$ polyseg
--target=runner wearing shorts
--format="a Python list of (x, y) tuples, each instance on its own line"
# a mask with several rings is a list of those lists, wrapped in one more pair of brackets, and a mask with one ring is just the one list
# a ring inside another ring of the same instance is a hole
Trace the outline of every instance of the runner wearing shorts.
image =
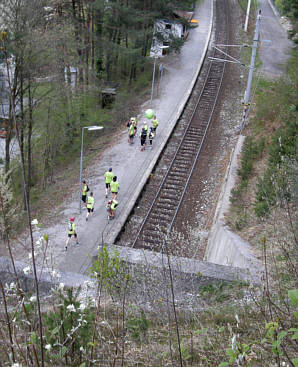
[(72, 235), (73, 235), (76, 240), (76, 245), (80, 245), (80, 243), (79, 243), (76, 231), (76, 227), (74, 223), (75, 218), (73, 217), (71, 217), (68, 224), (68, 237), (66, 241), (65, 251), (67, 251), (68, 245), (71, 239)]
[(111, 190), (112, 194), (112, 200), (116, 199), (119, 189), (119, 184), (117, 180), (117, 176), (114, 176), (112, 181), (110, 185)]
[(108, 168), (110, 169), (104, 174), (105, 180), (106, 193), (105, 195), (107, 199), (108, 194), (110, 191), (110, 185), (113, 179), (114, 175), (112, 171), (112, 168)]
[(140, 134), (141, 149), (139, 150), (143, 151), (145, 150), (146, 144), (147, 134), (147, 130), (144, 128), (143, 128)]
[(82, 193), (82, 200), (86, 208), (87, 191), (88, 193), (89, 189), (89, 188), (85, 180), (83, 180)]
[(87, 208), (86, 221), (88, 221), (89, 214), (91, 217), (94, 211), (94, 202), (93, 191), (92, 193), (91, 191), (90, 196), (88, 196), (87, 203)]

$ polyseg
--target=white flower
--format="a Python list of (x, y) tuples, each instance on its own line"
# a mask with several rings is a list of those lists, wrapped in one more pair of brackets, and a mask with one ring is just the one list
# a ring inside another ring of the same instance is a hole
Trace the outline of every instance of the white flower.
[(52, 345), (51, 344), (47, 344), (46, 346), (45, 344), (45, 349), (49, 351), (52, 349)]
[(31, 223), (33, 225), (38, 225), (38, 220), (37, 219), (33, 219)]
[(43, 237), (40, 237), (35, 243), (37, 247), (41, 247), (41, 246), (43, 243)]
[(71, 304), (67, 306), (67, 309), (71, 312), (75, 312), (76, 310), (75, 311), (75, 306), (72, 304)]
[(17, 288), (16, 287), (16, 286), (14, 282), (11, 282), (9, 286), (6, 282), (6, 284), (5, 287), (7, 292), (11, 291)]
[(60, 283), (58, 287), (58, 290), (63, 290), (65, 285), (64, 283)]
[(81, 303), (79, 307), (80, 312), (81, 311), (84, 311), (86, 308), (86, 304), (82, 303)]
[(87, 280), (85, 282), (84, 280), (84, 285), (86, 288), (93, 287), (94, 286), (94, 282)]
[(85, 353), (85, 349), (81, 346), (79, 350), (83, 353)]
[(23, 271), (25, 275), (31, 274), (30, 273), (31, 271), (30, 266), (28, 266), (24, 268)]
[(234, 335), (232, 339), (232, 347), (233, 351), (235, 351), (236, 339), (236, 335)]
[[(28, 255), (29, 259), (32, 259), (32, 253), (31, 251)], [(34, 251), (34, 257), (36, 257), (36, 251)]]
[(52, 270), (51, 272), (50, 270), (50, 275), (54, 278), (60, 278), (61, 276), (56, 270)]
[(22, 365), (18, 363), (13, 363), (11, 367), (22, 367)]
[(36, 296), (31, 296), (30, 298), (30, 302), (36, 302), (37, 299)]

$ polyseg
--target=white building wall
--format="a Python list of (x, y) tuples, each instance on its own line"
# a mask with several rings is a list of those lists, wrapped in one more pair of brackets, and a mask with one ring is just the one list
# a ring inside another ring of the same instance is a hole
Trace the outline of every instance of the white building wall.
[[(166, 20), (165, 20), (160, 19), (155, 22), (155, 28), (154, 33), (161, 33), (166, 41), (170, 39), (170, 35), (175, 36), (173, 37), (182, 38), (183, 36), (183, 27), (181, 24)], [(164, 46), (162, 41), (160, 41), (155, 35), (153, 38), (150, 54), (151, 57), (156, 56), (162, 56), (162, 50), (163, 52), (162, 46)]]

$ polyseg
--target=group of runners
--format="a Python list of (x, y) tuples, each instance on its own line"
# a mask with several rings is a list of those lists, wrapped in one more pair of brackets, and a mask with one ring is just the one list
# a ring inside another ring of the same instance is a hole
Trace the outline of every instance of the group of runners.
[[(156, 135), (156, 131), (158, 126), (158, 121), (156, 117), (156, 115), (154, 115), (152, 121), (152, 125), (149, 130), (146, 120), (145, 122), (144, 120), (141, 131), (139, 135), (140, 141), (141, 146), (140, 151), (144, 151), (146, 147), (147, 139), (148, 137), (149, 142), (149, 146), (152, 147), (153, 139)], [(128, 140), (129, 144), (133, 144), (134, 140), (135, 137), (137, 132), (138, 126), (137, 118), (135, 117), (131, 117), (131, 118), (127, 123), (126, 125), (128, 129)]]
[[(116, 176), (115, 176), (111, 167), (104, 173), (105, 185), (105, 197), (108, 198), (108, 196), (111, 192), (111, 199), (107, 201), (106, 207), (108, 214), (108, 220), (114, 220), (116, 209), (119, 203), (116, 199), (119, 191), (119, 183)], [(144, 121), (139, 135), (141, 146), (141, 151), (145, 151), (147, 139), (148, 138), (150, 147), (152, 147), (153, 138), (156, 136), (156, 132), (158, 125), (158, 121), (155, 114), (152, 119), (152, 125), (149, 129), (146, 121)], [(86, 222), (88, 221), (89, 217), (93, 215), (95, 202), (93, 194), (90, 190), (86, 180), (82, 180), (82, 201), (84, 206), (87, 210), (86, 217)], [(138, 126), (137, 118), (132, 117), (126, 125), (128, 129), (128, 140), (129, 144), (133, 144), (134, 138), (137, 132)], [(76, 241), (76, 245), (80, 245), (76, 231), (75, 218), (71, 217), (68, 224), (68, 236), (66, 242), (65, 251), (67, 251), (68, 245), (73, 235)]]
[[(108, 213), (108, 219), (110, 220), (114, 219), (115, 215), (116, 208), (118, 205), (117, 197), (119, 189), (119, 183), (116, 176), (114, 174), (112, 168), (109, 168), (107, 172), (106, 171), (104, 175), (105, 181), (105, 197), (107, 198), (110, 192), (112, 194), (112, 198), (107, 202), (106, 206)], [(93, 215), (95, 202), (93, 192), (91, 192), (88, 185), (84, 179), (82, 185), (82, 197), (83, 207), (87, 209), (86, 218), (86, 222), (88, 221), (89, 217)], [(76, 241), (76, 245), (80, 245), (76, 231), (75, 218), (71, 217), (68, 224), (68, 235), (65, 247), (65, 251), (67, 251), (70, 240), (73, 235)]]
[(115, 176), (112, 170), (112, 168), (108, 168), (110, 169), (104, 174), (105, 180), (105, 188), (106, 192), (105, 193), (105, 197), (107, 198), (109, 193), (113, 194), (112, 195), (112, 198), (108, 202), (106, 206), (108, 213), (108, 219), (112, 220), (115, 216), (116, 207), (118, 206), (118, 202), (116, 199), (118, 194), (119, 188), (119, 183), (117, 179), (117, 176)]
[[(91, 192), (88, 196), (89, 188), (89, 187), (85, 180), (83, 180), (82, 185), (82, 199), (84, 207), (85, 208), (87, 209), (86, 219), (86, 223), (88, 221), (89, 215), (92, 215), (94, 211), (94, 199), (93, 192)], [(75, 220), (74, 216), (69, 219), (68, 228), (68, 236), (66, 242), (65, 251), (67, 251), (68, 247), (68, 245), (72, 236), (74, 236), (74, 237), (76, 241), (76, 245), (80, 245), (77, 234), (76, 229)]]

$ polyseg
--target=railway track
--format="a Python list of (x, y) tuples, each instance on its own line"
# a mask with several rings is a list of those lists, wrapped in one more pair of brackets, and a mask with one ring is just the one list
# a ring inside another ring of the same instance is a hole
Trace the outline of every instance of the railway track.
[[(208, 58), (205, 62), (206, 76), (202, 87), (201, 85), (196, 87), (190, 100), (191, 112), (189, 112), (190, 106), (187, 107), (188, 110), (187, 117), (182, 116), (178, 124), (180, 123), (183, 133), (172, 158), (168, 163), (168, 167), (151, 202), (151, 204), (143, 220), (131, 245), (132, 247), (149, 249), (156, 251), (163, 251), (168, 236), (173, 226), (183, 199), (185, 193), (192, 176), (193, 171), (198, 162), (203, 143), (212, 119), (222, 83), (225, 70), (225, 62), (211, 62)], [(218, 0), (216, 3), (215, 21), (216, 37), (215, 43), (228, 44), (228, 14), (226, 0)], [(212, 56), (215, 58), (224, 60), (223, 54), (214, 49)], [(198, 88), (200, 91), (198, 95)]]

